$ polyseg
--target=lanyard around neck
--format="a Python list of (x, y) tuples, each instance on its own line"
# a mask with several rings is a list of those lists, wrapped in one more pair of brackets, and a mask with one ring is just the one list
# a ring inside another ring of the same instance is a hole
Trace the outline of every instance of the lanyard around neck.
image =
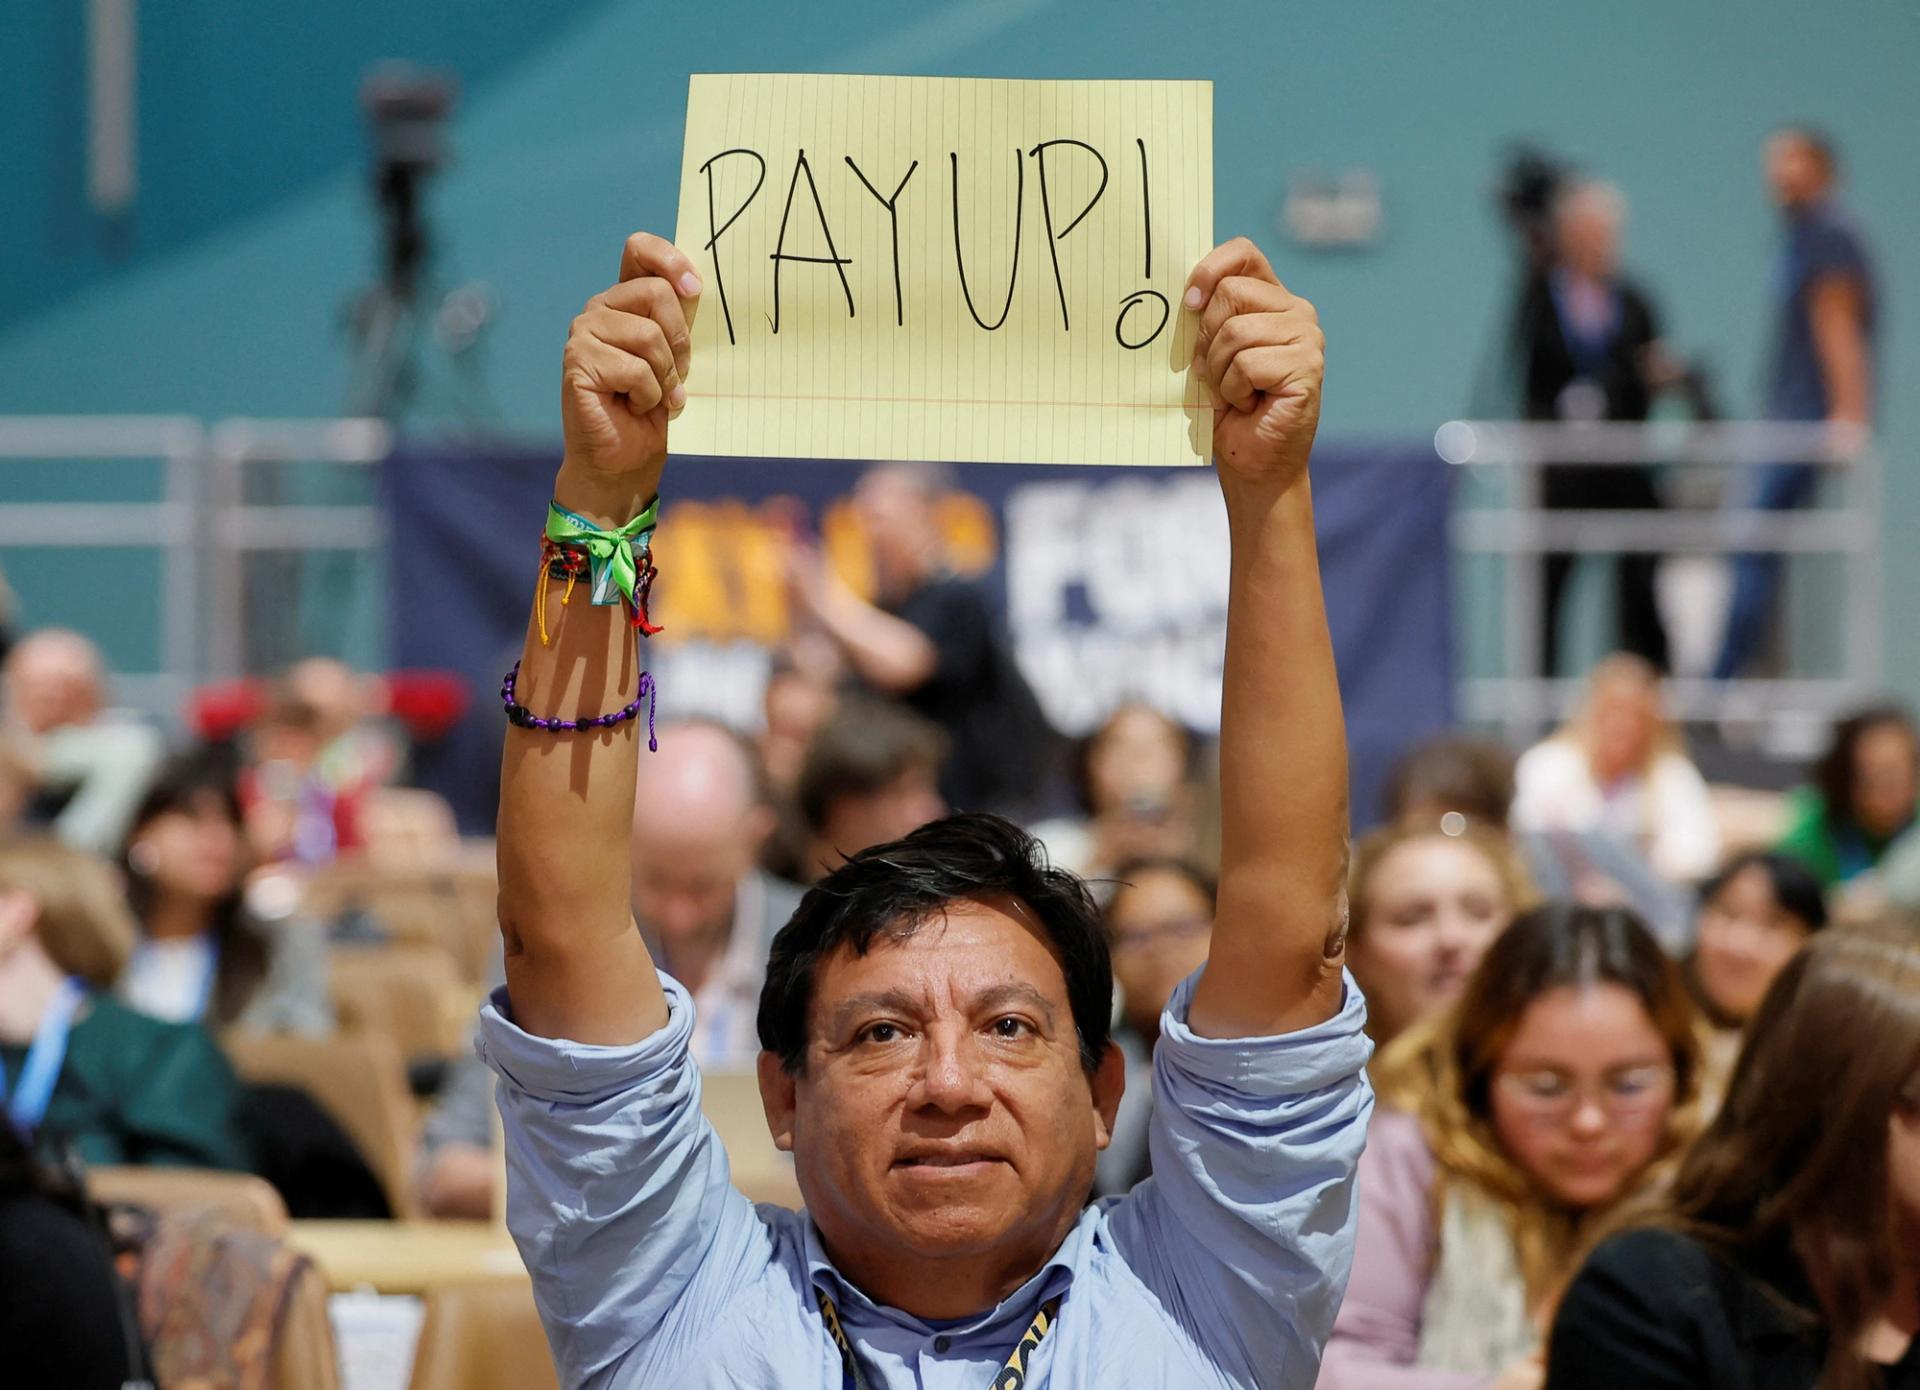
[(0, 1101), (5, 1101), (7, 1118), (22, 1139), (30, 1139), (40, 1126), (57, 1084), (67, 1050), (72, 1020), (88, 991), (78, 979), (71, 976), (64, 981), (43, 1012), (16, 1083), (10, 1089), (0, 1069)]
[[(1026, 1373), (1032, 1353), (1053, 1328), (1062, 1299), (1057, 1295), (1043, 1304), (1001, 1368), (989, 1383), (987, 1390), (1022, 1390), (1026, 1383)], [(851, 1343), (842, 1327), (832, 1300), (823, 1289), (815, 1289), (820, 1309), (828, 1331), (841, 1353), (843, 1364), (843, 1390), (871, 1390), (870, 1384), (859, 1364)]]

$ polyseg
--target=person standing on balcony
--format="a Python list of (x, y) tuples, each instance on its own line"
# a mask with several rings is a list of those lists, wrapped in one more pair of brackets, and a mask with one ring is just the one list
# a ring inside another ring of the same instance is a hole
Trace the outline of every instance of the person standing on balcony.
[[(1524, 413), (1529, 421), (1645, 421), (1656, 389), (1672, 371), (1660, 351), (1657, 316), (1647, 294), (1619, 273), (1619, 254), (1626, 207), (1620, 191), (1602, 182), (1582, 181), (1567, 186), (1554, 205), (1555, 256), (1547, 268), (1531, 280), (1522, 298), (1516, 330), (1524, 383)], [(1543, 505), (1550, 510), (1653, 510), (1662, 506), (1651, 472), (1642, 466), (1571, 464), (1543, 470)], [(1638, 654), (1663, 672), (1668, 666), (1667, 636), (1656, 602), (1657, 553), (1631, 553), (1616, 557), (1617, 638), (1609, 647)], [(1546, 554), (1542, 600), (1542, 675), (1553, 676), (1558, 668), (1561, 603), (1576, 556), (1563, 551)]]
[[(1775, 272), (1775, 321), (1765, 403), (1766, 418), (1788, 422), (1819, 422), (1862, 431), (1871, 426), (1876, 294), (1870, 252), (1858, 223), (1835, 199), (1839, 159), (1828, 137), (1806, 125), (1776, 130), (1765, 143), (1765, 169), (1772, 196), (1784, 215), (1784, 235)], [(1735, 558), (1733, 595), (1714, 677), (1725, 680), (1737, 676), (1750, 665), (1766, 633), (1776, 602), (1782, 562), (1779, 554), (1746, 554)], [(1753, 470), (1746, 507), (1782, 512), (1802, 506), (1812, 497), (1817, 474), (1811, 462), (1781, 462)]]

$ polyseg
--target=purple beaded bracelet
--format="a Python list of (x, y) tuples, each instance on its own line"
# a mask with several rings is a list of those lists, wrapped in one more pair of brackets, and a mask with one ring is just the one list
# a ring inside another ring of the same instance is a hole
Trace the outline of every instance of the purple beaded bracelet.
[(654, 721), (654, 699), (656, 687), (650, 673), (642, 672), (636, 698), (620, 711), (573, 720), (537, 716), (527, 707), (517, 702), (514, 691), (521, 664), (517, 661), (502, 682), (501, 697), (509, 723), (519, 727), (554, 733), (564, 733), (606, 728), (637, 718), (644, 704), (648, 713), (648, 745), (650, 750), (657, 751)]

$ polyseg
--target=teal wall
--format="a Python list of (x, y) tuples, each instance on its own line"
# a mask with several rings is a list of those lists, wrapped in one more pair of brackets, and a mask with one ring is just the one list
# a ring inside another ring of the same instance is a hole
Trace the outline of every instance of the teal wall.
[[(1622, 185), (1634, 205), (1628, 258), (1661, 299), (1675, 344), (1712, 360), (1734, 412), (1752, 408), (1774, 226), (1758, 173), (1758, 142), (1772, 123), (1805, 117), (1836, 133), (1851, 169), (1848, 196), (1873, 232), (1883, 272), (1890, 612), (1920, 587), (1920, 552), (1900, 543), (1920, 517), (1920, 404), (1914, 394), (1920, 303), (1920, 6), (1888, 0), (1758, 0), (1718, 5), (1626, 0), (1590, 5), (1424, 0), (1417, 3), (1178, 5), (1162, 0), (1002, 0), (938, 6), (851, 0), (830, 7), (712, 0), (667, 18), (667, 7), (612, 0), (563, 8), (504, 3), (260, 6), (225, 0), (141, 5), (141, 197), (132, 216), (107, 225), (85, 208), (79, 166), (83, 80), (79, 5), (2, 0), (0, 41), (0, 412), (135, 410), (311, 416), (336, 409), (347, 380), (338, 309), (374, 264), (355, 92), (364, 65), (384, 56), (455, 67), (467, 87), (454, 133), (459, 162), (435, 185), (431, 209), (452, 278), (490, 281), (503, 307), (486, 355), (495, 398), (513, 428), (551, 432), (555, 355), (572, 312), (614, 273), (620, 237), (635, 226), (671, 230), (688, 71), (825, 70), (1075, 77), (1207, 77), (1215, 81), (1217, 229), (1267, 243), (1284, 278), (1318, 302), (1331, 339), (1326, 429), (1344, 434), (1421, 433), (1462, 410), (1508, 285), (1507, 249), (1486, 197), (1501, 148), (1514, 136), (1546, 142)], [(1375, 170), (1386, 196), (1386, 240), (1365, 252), (1300, 252), (1273, 231), (1289, 172), (1356, 166)], [(1896, 622), (1888, 636), (1894, 682), (1920, 693), (1920, 631)]]

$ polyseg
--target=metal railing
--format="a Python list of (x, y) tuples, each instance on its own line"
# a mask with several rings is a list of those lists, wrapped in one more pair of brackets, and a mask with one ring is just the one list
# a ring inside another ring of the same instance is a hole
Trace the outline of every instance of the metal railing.
[[(247, 477), (261, 465), (294, 462), (361, 466), (383, 458), (391, 445), (386, 422), (366, 419), (293, 420), (223, 419), (210, 427), (190, 416), (0, 416), (0, 551), (13, 552), (90, 546), (155, 550), (160, 554), (160, 670), (115, 673), (114, 700), (171, 722), (195, 685), (208, 679), (253, 673), (245, 641), (247, 604), (265, 598), (247, 572), (250, 557), (271, 553), (376, 552), (384, 545), (385, 520), (377, 506), (262, 502), (248, 498)], [(112, 460), (157, 460), (161, 466), (161, 501), (22, 501), (7, 480), (7, 464), (56, 460), (82, 469)]]
[[(1513, 739), (1531, 738), (1548, 722), (1569, 712), (1580, 696), (1581, 682), (1542, 676), (1545, 559), (1549, 554), (1612, 555), (1642, 553), (1724, 556), (1759, 553), (1838, 556), (1844, 576), (1841, 670), (1836, 674), (1726, 680), (1676, 678), (1668, 687), (1669, 704), (1679, 719), (1827, 717), (1879, 688), (1883, 657), (1879, 458), (1865, 432), (1811, 424), (1768, 422), (1557, 423), (1450, 421), (1435, 432), (1435, 449), (1450, 465), (1506, 472), (1509, 484), (1503, 504), (1455, 510), (1450, 536), (1457, 551), (1503, 557), (1503, 672), (1461, 681), (1461, 713), (1475, 722), (1502, 724)], [(1739, 506), (1662, 510), (1550, 510), (1543, 505), (1543, 470), (1553, 464), (1624, 467), (1658, 465), (1680, 472), (1739, 470), (1786, 462), (1809, 464), (1846, 481), (1845, 498), (1786, 512)]]

